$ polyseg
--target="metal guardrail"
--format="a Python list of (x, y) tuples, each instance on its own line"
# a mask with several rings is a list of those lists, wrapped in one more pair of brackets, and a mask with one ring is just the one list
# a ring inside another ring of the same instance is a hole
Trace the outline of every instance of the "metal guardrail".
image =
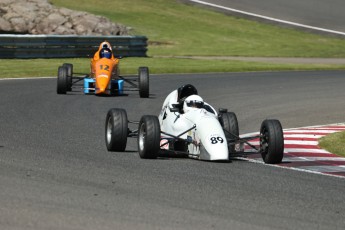
[(113, 46), (114, 55), (118, 57), (146, 57), (147, 45), (147, 37), (143, 36), (85, 36), (63, 35), (14, 35), (4, 34), (0, 36), (0, 58), (5, 59), (17, 58), (21, 59), (36, 58), (64, 58), (87, 57), (91, 57), (98, 48), (100, 43), (106, 40)]

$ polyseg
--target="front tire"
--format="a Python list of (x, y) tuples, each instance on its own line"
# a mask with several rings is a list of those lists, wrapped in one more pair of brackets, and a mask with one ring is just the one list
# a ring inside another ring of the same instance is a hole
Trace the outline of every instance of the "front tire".
[(233, 141), (234, 143), (229, 146), (229, 153), (234, 153), (235, 151), (235, 141), (238, 140), (239, 132), (239, 130), (238, 121), (235, 113), (231, 112), (227, 112), (225, 113), (221, 113), (220, 115), (220, 119), (219, 119), (222, 126), (225, 131), (224, 130), (225, 137), (226, 137), (228, 141), (229, 139)]
[(149, 71), (148, 67), (139, 67), (138, 71), (139, 77), (139, 94), (141, 98), (148, 98), (149, 96)]
[(64, 63), (63, 66), (64, 67), (67, 69), (67, 91), (72, 91), (72, 86), (73, 70), (73, 64), (68, 63)]
[(57, 84), (57, 94), (66, 94), (68, 88), (67, 77), (67, 70), (64, 66), (60, 66), (58, 69)]
[(125, 150), (127, 142), (128, 130), (128, 123), (127, 114), (125, 110), (123, 109), (116, 109), (114, 108), (109, 110), (106, 117), (105, 130), (105, 136), (106, 144), (108, 151), (119, 151), (121, 152)]
[(138, 134), (138, 144), (139, 154), (141, 158), (148, 159), (154, 159), (158, 156), (160, 148), (160, 126), (158, 118), (155, 116), (150, 115), (146, 115), (141, 118), (141, 119), (139, 123)]
[(277, 120), (264, 120), (262, 123), (260, 131), (260, 148), (262, 157), (265, 163), (270, 164), (277, 164), (282, 162), (284, 151), (284, 141), (282, 128), (281, 123)]

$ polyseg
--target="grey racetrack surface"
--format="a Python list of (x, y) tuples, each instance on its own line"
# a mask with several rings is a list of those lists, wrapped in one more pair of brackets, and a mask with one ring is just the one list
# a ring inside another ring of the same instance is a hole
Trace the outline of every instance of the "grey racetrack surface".
[(345, 14), (343, 13), (345, 6), (345, 2), (341, 0), (332, 0), (328, 1), (320, 0), (288, 0), (290, 1), (282, 0), (206, 0), (201, 0), (203, 1), (234, 9), (264, 16), (306, 25), (316, 27), (325, 28), (323, 29), (333, 30), (345, 33)]
[(195, 85), (204, 99), (216, 107), (225, 107), (237, 114), (241, 133), (258, 131), (262, 120), (266, 118), (278, 118), (285, 128), (344, 122), (345, 96), (345, 71), (328, 72), (287, 72), (168, 75), (164, 76), (154, 75), (150, 78), (151, 94), (150, 99), (141, 99), (136, 92), (124, 97), (107, 97), (85, 96), (78, 92), (65, 95), (56, 95), (56, 79), (18, 80), (0, 80), (0, 186), (0, 229), (192, 229), (345, 229), (345, 210), (344, 179), (295, 171), (237, 160), (227, 163), (213, 163), (181, 158), (165, 158), (154, 160), (143, 160), (138, 157), (135, 139), (129, 141), (126, 152), (115, 153), (106, 151), (104, 136), (104, 126), (106, 113), (110, 108), (119, 107), (127, 110), (129, 119), (138, 120), (143, 114), (158, 114), (165, 95), (183, 83), (191, 83)]

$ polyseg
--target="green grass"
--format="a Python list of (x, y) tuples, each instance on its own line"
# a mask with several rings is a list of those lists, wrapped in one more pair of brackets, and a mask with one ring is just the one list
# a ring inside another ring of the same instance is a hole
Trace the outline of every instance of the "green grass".
[(323, 148), (332, 153), (336, 154), (340, 156), (344, 156), (345, 158), (345, 132), (338, 132), (336, 133), (330, 134), (324, 137), (320, 138), (319, 142), (319, 146)]
[[(148, 53), (149, 58), (125, 58), (121, 60), (121, 74), (128, 74), (136, 73), (139, 66), (148, 66), (151, 73), (229, 72), (238, 71), (264, 71), (287, 70), (333, 70), (345, 69), (345, 65), (297, 64), (266, 63), (224, 60), (196, 60), (173, 58), (174, 56), (202, 56), (206, 57), (219, 56), (276, 57), (312, 57), (335, 58), (345, 58), (345, 39), (307, 33), (299, 30), (289, 29), (230, 16), (200, 7), (183, 3), (177, 0), (85, 0), (49, 0), (55, 6), (68, 8), (104, 16), (115, 22), (121, 23), (132, 28), (131, 35), (146, 35), (149, 40)], [(0, 66), (1, 78), (6, 77), (56, 76), (57, 67), (65, 62), (73, 63), (76, 71), (89, 72), (89, 59), (85, 58), (78, 59), (58, 59), (0, 60)], [(161, 56), (168, 56), (172, 58), (161, 58)]]
[(104, 0), (100, 1), (90, 0), (49, 0), (55, 5), (82, 11), (86, 11), (107, 17), (115, 22), (119, 22), (133, 28), (132, 35), (146, 35), (151, 43), (160, 45), (150, 45), (148, 55), (184, 55), (219, 56), (236, 56), (291, 57), (345, 57), (345, 40), (312, 34), (292, 29), (288, 29), (244, 19), (233, 17), (196, 6), (187, 5), (175, 0)]
[[(262, 71), (298, 70), (321, 70), (328, 69), (332, 70), (339, 69), (339, 70), (344, 69), (344, 66), (326, 65), (310, 65), (284, 64), (286, 65), (271, 63), (247, 62), (237, 61), (215, 60), (210, 61), (208, 60), (181, 59), (177, 58), (125, 58), (120, 61), (121, 75), (136, 74), (139, 66), (148, 66), (151, 74), (164, 73), (186, 73), (219, 72), (227, 72)], [(0, 65), (1, 78), (39, 77), (46, 77), (57, 76), (57, 68), (64, 63), (72, 63), (74, 66), (74, 72), (89, 74), (90, 60), (85, 58), (67, 58), (65, 59), (39, 59), (17, 60), (1, 60)]]

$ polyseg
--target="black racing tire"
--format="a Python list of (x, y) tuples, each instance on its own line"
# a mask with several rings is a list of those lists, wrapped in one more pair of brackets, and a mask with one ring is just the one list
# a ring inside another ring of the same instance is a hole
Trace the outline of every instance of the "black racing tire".
[[(225, 113), (220, 113), (220, 118), (219, 120), (221, 125), (225, 131), (224, 132), (226, 138), (229, 139), (234, 140), (234, 141), (238, 140), (239, 134), (239, 127), (237, 117), (235, 113), (231, 112), (227, 112)], [(235, 145), (229, 145), (229, 153), (234, 153), (235, 151)]]
[(160, 148), (160, 125), (157, 116), (148, 115), (144, 115), (141, 119), (139, 123), (138, 134), (138, 145), (139, 155), (141, 158), (148, 159), (154, 159), (158, 156)]
[(126, 110), (114, 108), (109, 110), (106, 117), (105, 128), (105, 136), (106, 146), (109, 152), (110, 151), (117, 151), (121, 152), (125, 151), (126, 146), (127, 142), (128, 130), (128, 122)]
[(148, 98), (149, 96), (149, 71), (148, 67), (139, 67), (138, 71), (139, 79), (139, 94), (141, 98)]
[(262, 122), (260, 132), (260, 149), (262, 157), (265, 163), (270, 164), (277, 164), (282, 162), (284, 151), (284, 140), (282, 127), (280, 122), (281, 121), (272, 119), (272, 120), (267, 119)]
[(72, 91), (72, 86), (73, 70), (73, 64), (68, 63), (64, 63), (63, 65), (67, 70), (67, 81), (68, 85), (67, 87), (67, 91)]
[(66, 94), (68, 86), (67, 79), (67, 69), (65, 67), (61, 66), (58, 68), (57, 85), (57, 94)]

